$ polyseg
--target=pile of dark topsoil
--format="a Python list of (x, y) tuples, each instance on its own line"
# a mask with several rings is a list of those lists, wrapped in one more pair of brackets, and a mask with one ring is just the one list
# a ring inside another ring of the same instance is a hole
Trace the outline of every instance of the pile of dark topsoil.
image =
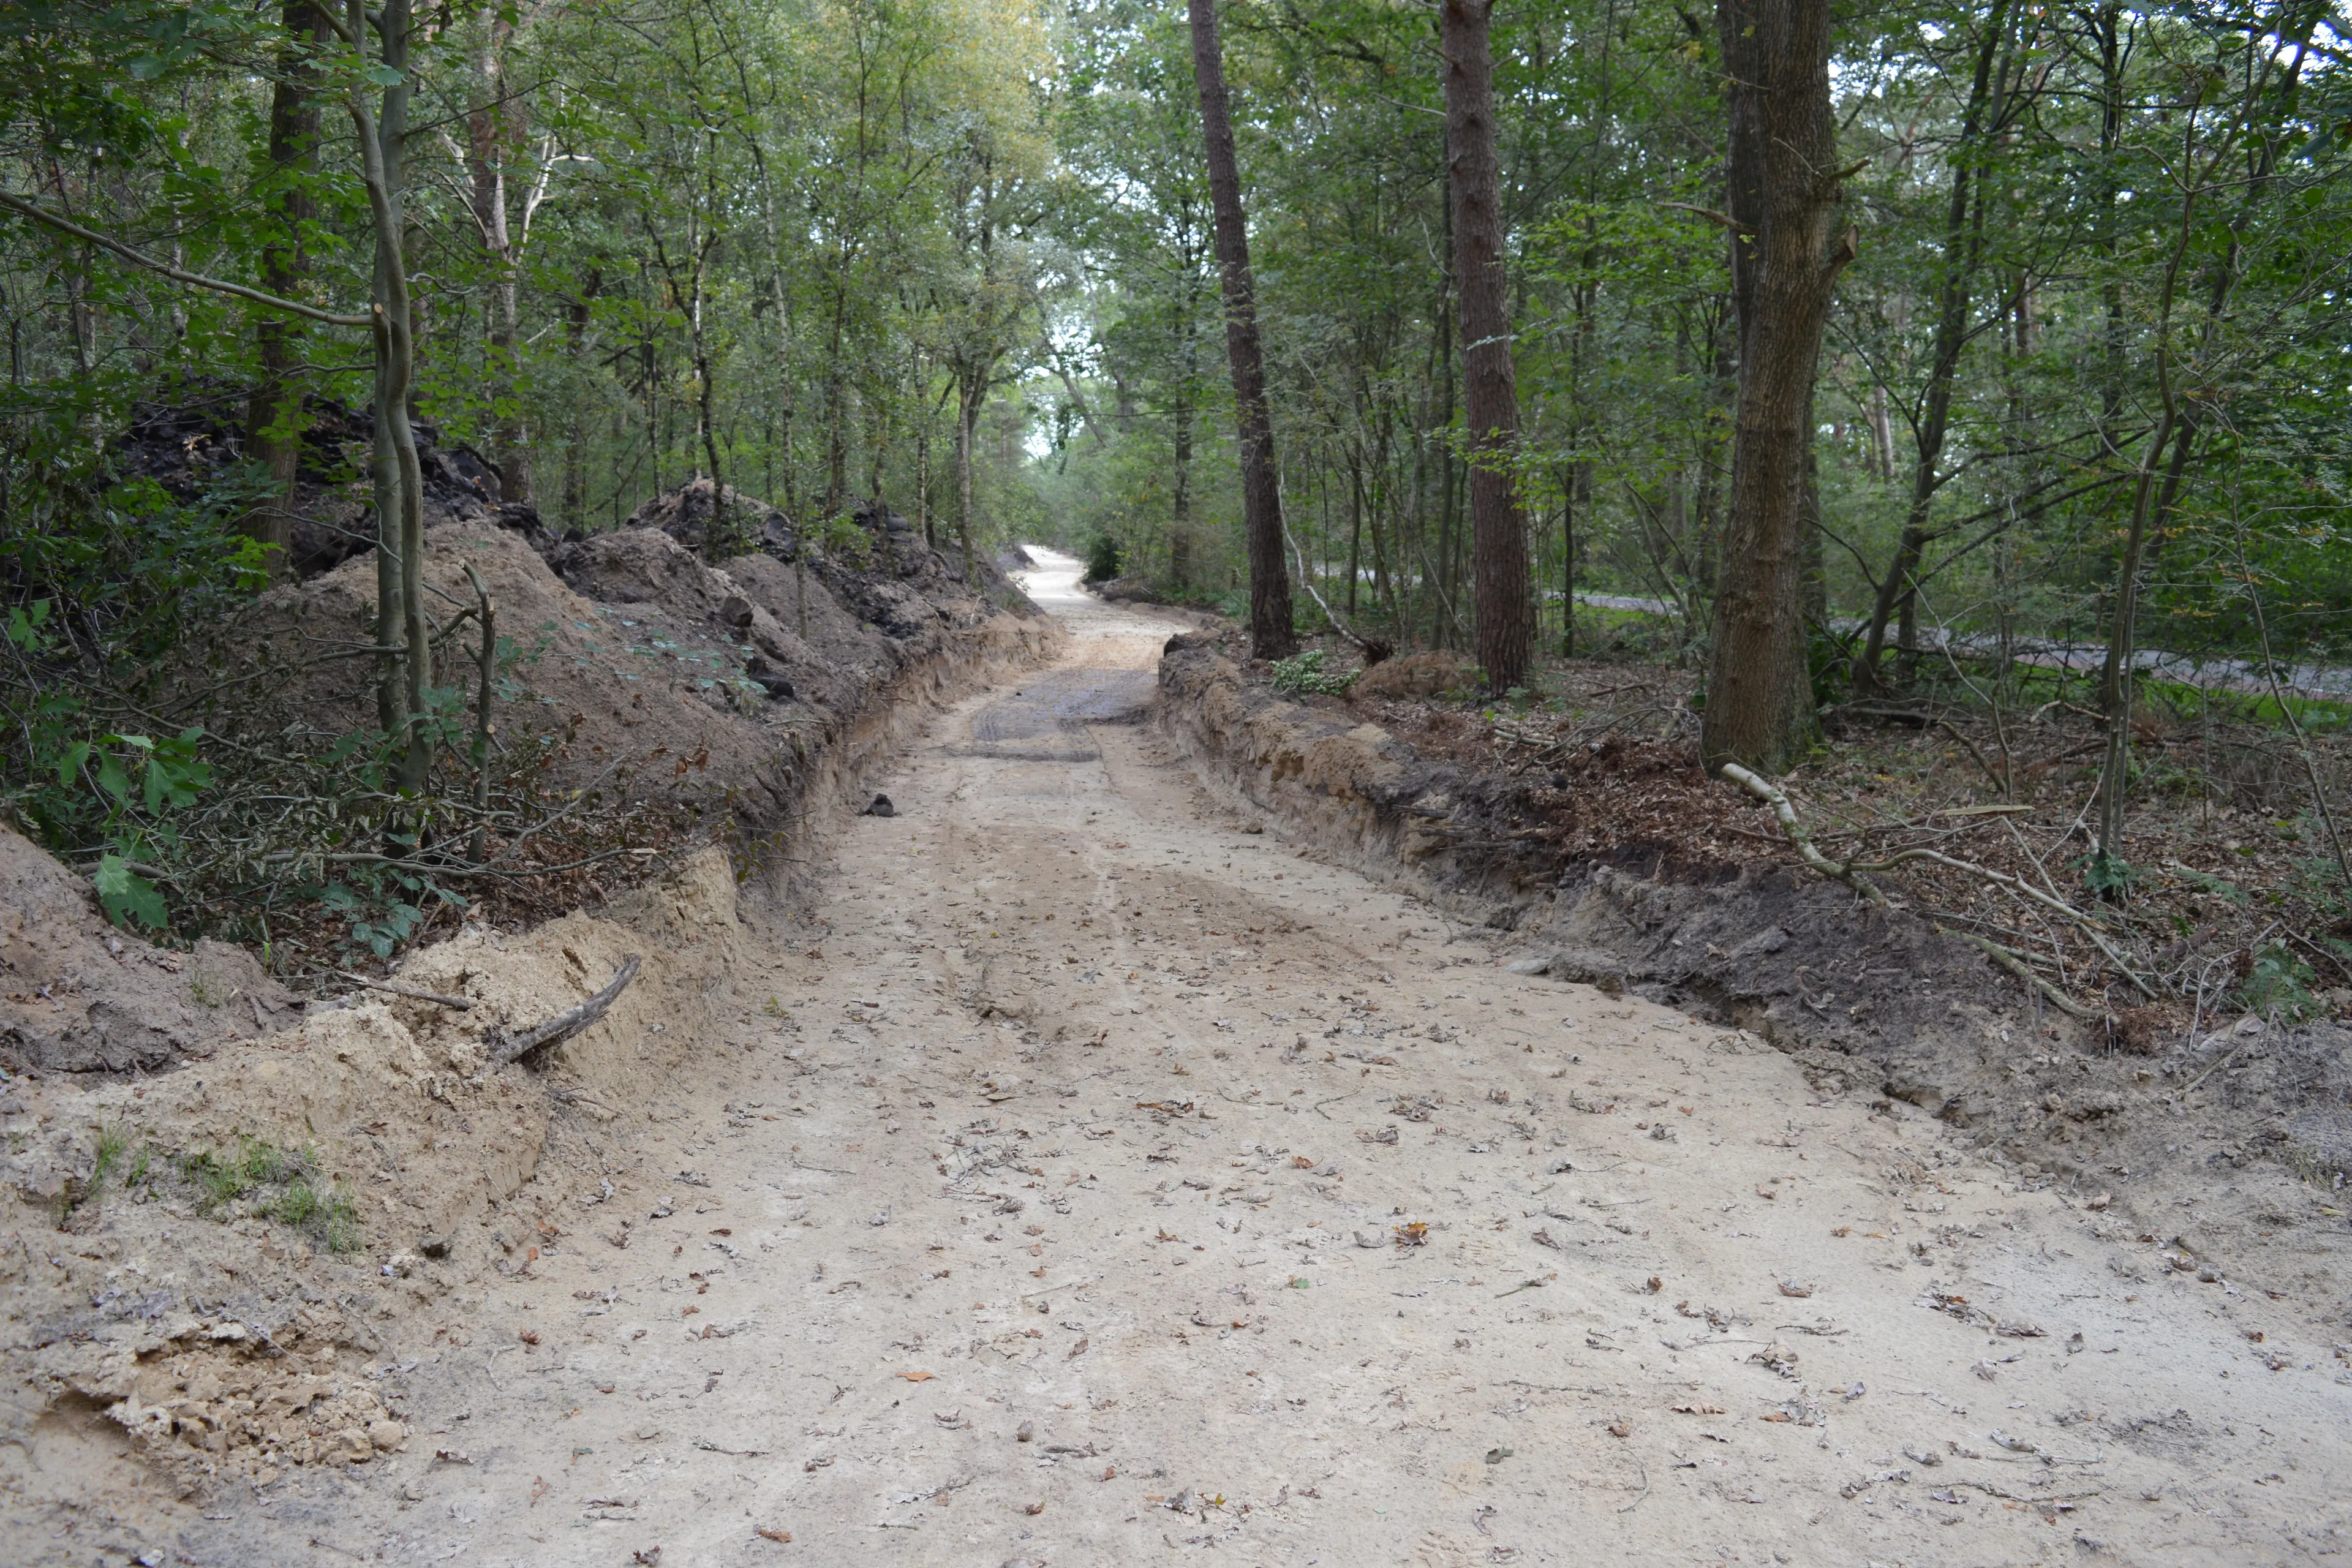
[[(529, 504), (499, 501), (488, 463), (420, 428), (427, 486), (425, 571), (433, 615), (444, 621), (477, 600), (467, 566), (487, 588), (509, 649), (493, 708), (501, 748), (545, 758), (541, 784), (552, 812), (571, 789), (593, 790), (669, 852), (717, 837), (730, 846), (745, 878), (776, 877), (801, 821), (852, 793), (866, 763), (893, 749), (934, 698), (1045, 654), (1060, 633), (990, 560), (976, 562), (976, 584), (886, 507), (867, 506), (828, 544), (803, 536), (776, 510), (702, 479), (652, 500), (618, 530), (557, 538)], [(289, 997), (237, 949), (209, 942), (180, 953), (108, 929), (81, 878), (0, 827), (0, 1068), (75, 1071), (152, 1070), (271, 1026)], [(321, 402), (306, 439), (293, 581), (268, 591), (190, 652), (174, 680), (205, 699), (183, 710), (228, 743), (281, 744), (289, 732), (331, 740), (374, 723), (368, 659), (337, 656), (370, 641), (375, 598), (371, 515), (359, 480), (369, 433), (365, 416)], [(240, 451), (233, 405), (143, 412), (126, 438), (121, 465), (193, 500)], [(490, 914), (508, 928), (619, 894), (636, 862), (622, 859), (520, 884), (493, 884)], [(436, 682), (471, 686), (467, 627), (441, 650)], [(705, 555), (715, 498), (723, 501), (727, 538), (740, 546), (714, 565)], [(316, 968), (338, 962), (324, 949), (305, 954)]]
[(1172, 638), (1161, 667), (1162, 721), (1216, 782), (1300, 836), (1477, 916), (1514, 968), (1638, 996), (1757, 1035), (1793, 1058), (1822, 1093), (1863, 1093), (1906, 1116), (1920, 1111), (1958, 1128), (2030, 1180), (2054, 1181), (2163, 1235), (2227, 1228), (2235, 1254), (2284, 1278), (2317, 1268), (2316, 1233), (2346, 1230), (2341, 1187), (2352, 1156), (2352, 1030), (2328, 1020), (2287, 1026), (2249, 1015), (2208, 1013), (2195, 1031), (2132, 1032), (2064, 1016), (2012, 976), (1905, 907), (1899, 876), (1886, 879), (1897, 908), (1876, 907), (1808, 870), (1781, 845), (1769, 814), (1731, 785), (1706, 780), (1685, 746), (1605, 739), (1548, 773), (1515, 773), (1430, 758), (1399, 734), (1448, 731), (1409, 700), (1288, 701), (1210, 636)]

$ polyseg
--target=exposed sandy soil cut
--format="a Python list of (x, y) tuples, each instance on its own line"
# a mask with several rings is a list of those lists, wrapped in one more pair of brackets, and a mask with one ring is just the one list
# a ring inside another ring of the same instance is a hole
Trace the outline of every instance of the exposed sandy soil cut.
[[(1915, 1106), (1813, 1088), (1802, 1065), (1749, 1036), (1640, 998), (1504, 969), (1507, 940), (1321, 859), (1220, 804), (1141, 719), (1174, 620), (1077, 596), (1075, 563), (1043, 555), (1031, 592), (1071, 630), (1060, 666), (961, 703), (920, 734), (885, 789), (898, 815), (852, 820), (809, 869), (816, 901), (789, 919), (696, 906), (724, 939), (646, 926), (622, 933), (719, 957), (529, 1079), (555, 1149), (506, 1205), (540, 1240), (478, 1263), (506, 1216), (453, 1209), (456, 1246), (478, 1262), (430, 1295), (407, 1278), (340, 1287), (366, 1326), (316, 1374), (379, 1405), (383, 1447), (157, 1488), (102, 1390), (57, 1405), (9, 1469), (8, 1562), (566, 1564), (1313, 1563), (2271, 1563), (2332, 1554), (2345, 1543), (2352, 1377), (2334, 1343), (2344, 1306), (2294, 1278), (2241, 1280), (2174, 1245), (2179, 1217), (2023, 1186)], [(58, 1236), (23, 1230), (10, 1268), (81, 1268)]]

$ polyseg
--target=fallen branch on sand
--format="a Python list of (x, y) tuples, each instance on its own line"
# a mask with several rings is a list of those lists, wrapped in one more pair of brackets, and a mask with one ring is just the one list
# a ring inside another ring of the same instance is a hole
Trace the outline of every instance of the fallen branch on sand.
[(612, 983), (581, 1004), (532, 1028), (514, 1033), (495, 1029), (488, 1038), (493, 1065), (505, 1065), (547, 1047), (557, 1044), (598, 1021), (639, 972), (641, 959), (635, 954), (625, 955)]

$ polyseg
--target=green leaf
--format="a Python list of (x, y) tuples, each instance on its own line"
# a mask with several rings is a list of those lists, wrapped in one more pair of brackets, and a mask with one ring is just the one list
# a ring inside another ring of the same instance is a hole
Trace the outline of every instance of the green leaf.
[(166, 907), (160, 893), (152, 882), (133, 872), (121, 856), (110, 852), (102, 856), (94, 881), (103, 909), (115, 924), (124, 924), (126, 916), (152, 929), (162, 930), (168, 921)]
[(111, 798), (118, 805), (128, 806), (131, 801), (131, 788), (129, 777), (119, 760), (110, 752), (100, 752), (97, 782), (100, 790)]
[(399, 86), (404, 79), (404, 73), (381, 62), (372, 62), (362, 73), (365, 79), (379, 86), (389, 88)]

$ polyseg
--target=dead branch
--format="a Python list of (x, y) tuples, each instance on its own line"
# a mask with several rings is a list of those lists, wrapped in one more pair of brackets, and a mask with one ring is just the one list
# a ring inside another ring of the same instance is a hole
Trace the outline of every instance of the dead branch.
[(473, 1003), (467, 998), (418, 989), (388, 982), (371, 979), (350, 972), (334, 971), (339, 977), (361, 986), (432, 1003), (459, 1011), (469, 1011)]
[(2071, 1016), (2085, 1021), (2103, 1021), (2108, 1015), (2075, 1001), (2034, 971), (2021, 955), (1995, 942), (1969, 932), (1955, 931), (1939, 923), (1933, 927), (1937, 931), (1976, 947), (1987, 953), (1997, 964), (2042, 994), (2052, 1005)]
[(640, 956), (626, 954), (612, 983), (581, 1004), (532, 1028), (515, 1033), (495, 1029), (488, 1038), (493, 1065), (505, 1065), (547, 1047), (557, 1044), (598, 1021), (640, 971)]
[(1368, 667), (1380, 662), (1393, 654), (1393, 647), (1383, 639), (1366, 637), (1360, 635), (1332, 609), (1316, 588), (1313, 576), (1307, 570), (1301, 551), (1284, 521), (1284, 539), (1290, 546), (1297, 564), (1300, 582), (1333, 626), (1360, 652)]
[(1726, 762), (1717, 769), (1720, 775), (1771, 806), (1788, 838), (1806, 865), (1823, 875), (1850, 886), (1871, 901), (1884, 906), (1888, 902), (1885, 895), (1859, 868), (1830, 859), (1814, 846), (1810, 832), (1802, 824), (1787, 795), (1774, 784), (1738, 763)]

